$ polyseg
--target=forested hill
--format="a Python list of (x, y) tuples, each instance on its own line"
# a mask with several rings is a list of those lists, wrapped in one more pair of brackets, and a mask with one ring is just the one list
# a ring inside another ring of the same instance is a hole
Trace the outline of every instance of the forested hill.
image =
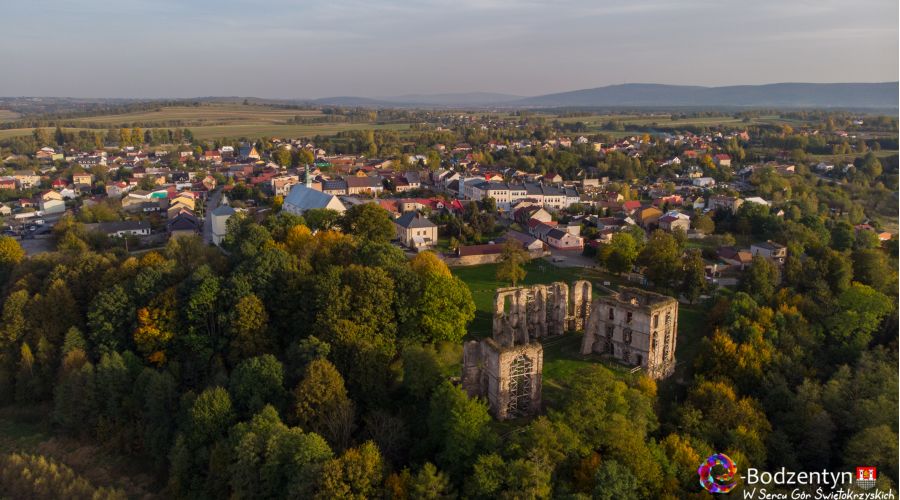
[(712, 87), (653, 84), (624, 84), (536, 96), (508, 103), (512, 106), (556, 107), (569, 106), (600, 107), (621, 106), (732, 106), (755, 107), (868, 108), (896, 108), (898, 104), (898, 82), (878, 83), (779, 83), (763, 85), (748, 85)]

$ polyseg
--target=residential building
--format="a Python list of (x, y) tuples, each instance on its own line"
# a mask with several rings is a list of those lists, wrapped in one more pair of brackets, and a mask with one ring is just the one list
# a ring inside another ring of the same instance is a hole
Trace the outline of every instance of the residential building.
[(735, 214), (744, 201), (740, 198), (721, 195), (715, 195), (710, 197), (706, 207), (711, 210), (724, 210)]
[(394, 220), (397, 236), (403, 245), (419, 251), (432, 247), (437, 242), (438, 236), (438, 227), (430, 220), (418, 212), (406, 212), (398, 218)]
[(658, 219), (658, 225), (660, 229), (670, 232), (673, 232), (680, 229), (686, 233), (690, 228), (690, 217), (684, 214), (677, 212), (669, 212)]
[(190, 236), (199, 234), (201, 230), (201, 224), (197, 217), (185, 210), (181, 212), (167, 222), (167, 230), (171, 237)]
[(782, 264), (787, 256), (787, 247), (769, 240), (765, 242), (755, 243), (751, 244), (750, 250), (751, 256), (761, 256)]
[(545, 233), (545, 242), (551, 247), (562, 250), (581, 250), (584, 246), (584, 239), (580, 236), (572, 234), (570, 232), (557, 228), (552, 228)]
[(110, 237), (143, 236), (149, 235), (151, 232), (150, 223), (143, 221), (139, 221), (128, 220), (124, 221), (119, 221), (105, 222), (90, 224), (86, 224), (86, 229), (101, 232)]
[(45, 215), (62, 213), (66, 210), (64, 198), (60, 193), (50, 190), (41, 194), (39, 204), (39, 210)]

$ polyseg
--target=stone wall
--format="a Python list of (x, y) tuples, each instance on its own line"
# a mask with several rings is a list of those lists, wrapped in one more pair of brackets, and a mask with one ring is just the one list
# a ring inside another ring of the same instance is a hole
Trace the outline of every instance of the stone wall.
[[(445, 256), (444, 260), (447, 265), (453, 267), (461, 267), (497, 263), (500, 261), (502, 254), (488, 254), (486, 255), (474, 255), (461, 257), (449, 256)], [(529, 259), (541, 258), (542, 256), (550, 255), (550, 251), (539, 250), (537, 251), (529, 251)]]
[(502, 345), (509, 345), (528, 342), (529, 340), (561, 335), (568, 331), (583, 329), (590, 314), (590, 305), (592, 298), (592, 286), (590, 282), (582, 280), (573, 284), (572, 303), (569, 299), (570, 295), (569, 285), (560, 281), (549, 285), (537, 285), (530, 287), (519, 287), (501, 288), (496, 291), (494, 302), (493, 333), (496, 340)]
[(593, 303), (582, 343), (582, 354), (600, 353), (610, 355), (628, 365), (642, 368), (654, 379), (666, 378), (674, 371), (677, 336), (678, 303), (674, 298), (634, 288), (622, 288), (617, 295), (597, 298)]
[(540, 411), (541, 403), (543, 350), (541, 343), (536, 342), (518, 345), (504, 346), (491, 339), (479, 341), (470, 341), (464, 345), (462, 387), (471, 397), (485, 397), (488, 401), (491, 412), (498, 420), (533, 415)]
[(582, 329), (588, 322), (593, 286), (587, 281), (578, 281), (573, 284), (572, 296), (574, 300), (570, 302), (570, 289), (566, 283), (558, 282), (548, 285), (502, 288), (496, 291), (494, 305), (493, 338), (464, 344), (461, 385), (470, 396), (487, 398), (494, 417), (502, 419), (533, 415), (540, 411), (542, 378), (543, 348), (539, 341), (541, 338), (562, 335), (568, 330)]

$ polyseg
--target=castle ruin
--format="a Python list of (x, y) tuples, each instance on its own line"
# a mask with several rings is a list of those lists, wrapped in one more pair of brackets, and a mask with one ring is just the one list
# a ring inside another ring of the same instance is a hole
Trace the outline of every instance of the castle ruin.
[(667, 377), (674, 371), (677, 330), (678, 302), (671, 297), (635, 288), (622, 288), (617, 295), (598, 297), (594, 302), (582, 343), (582, 354), (600, 353), (610, 355), (626, 364), (642, 368), (651, 378), (658, 379)]
[(611, 296), (593, 297), (591, 282), (584, 280), (573, 282), (572, 289), (564, 282), (533, 286), (500, 288), (495, 292), (492, 338), (467, 342), (463, 347), (462, 386), (470, 396), (484, 397), (488, 400), (492, 414), (499, 420), (537, 414), (541, 407), (543, 348), (541, 339), (562, 335), (568, 331), (584, 331), (581, 353), (585, 355), (595, 353), (611, 355), (623, 363), (644, 369), (654, 379), (664, 378), (674, 371), (678, 305), (676, 300), (668, 296), (633, 288), (622, 288), (620, 292)]

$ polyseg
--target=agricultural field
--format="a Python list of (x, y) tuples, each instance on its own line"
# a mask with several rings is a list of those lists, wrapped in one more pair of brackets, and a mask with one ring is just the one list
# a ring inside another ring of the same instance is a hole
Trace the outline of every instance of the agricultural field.
[(197, 139), (213, 139), (225, 137), (235, 138), (240, 137), (256, 138), (263, 137), (310, 137), (318, 135), (334, 135), (342, 131), (357, 130), (396, 130), (401, 131), (409, 129), (409, 124), (383, 124), (361, 123), (325, 123), (327, 124), (273, 125), (229, 125), (188, 127)]
[(197, 106), (174, 106), (164, 107), (157, 110), (118, 114), (85, 117), (76, 119), (76, 121), (107, 124), (111, 127), (124, 126), (128, 127), (135, 123), (142, 123), (147, 124), (158, 123), (162, 126), (169, 122), (181, 121), (186, 124), (209, 125), (235, 124), (260, 125), (285, 124), (288, 120), (298, 116), (310, 117), (325, 116), (318, 110), (287, 109), (264, 106), (233, 104), (206, 104)]
[(581, 122), (588, 126), (590, 132), (602, 132), (616, 137), (633, 135), (639, 131), (615, 131), (603, 130), (603, 126), (610, 121), (618, 122), (625, 126), (634, 126), (647, 127), (640, 132), (653, 132), (659, 128), (696, 126), (715, 127), (725, 126), (738, 128), (749, 125), (781, 125), (785, 124), (796, 126), (806, 122), (781, 117), (777, 115), (769, 115), (752, 118), (748, 121), (730, 116), (704, 116), (672, 119), (672, 115), (664, 113), (647, 115), (621, 114), (608, 114), (600, 115), (556, 117), (552, 118), (563, 123), (574, 123)]
[[(323, 119), (329, 118), (319, 110), (286, 109), (263, 106), (235, 104), (211, 104), (198, 106), (172, 106), (154, 110), (123, 114), (112, 114), (78, 118), (69, 121), (112, 128), (139, 126), (145, 130), (156, 128), (189, 128), (197, 139), (209, 140), (222, 138), (297, 137), (310, 137), (318, 135), (334, 135), (342, 131), (375, 129), (404, 130), (409, 129), (409, 124), (348, 123), (337, 121), (303, 124), (293, 124), (288, 121), (298, 116)], [(29, 128), (0, 130), (0, 139), (30, 135), (33, 129)], [(91, 130), (105, 133), (105, 129), (63, 127), (66, 132), (76, 132), (80, 130)], [(4, 111), (0, 110), (0, 121), (3, 121)]]
[[(33, 133), (34, 128), (18, 128), (16, 129), (0, 129), (0, 140), (16, 137), (29, 136)], [(98, 133), (102, 131), (95, 129), (72, 128), (64, 127), (63, 130), (67, 132), (77, 132), (81, 130), (92, 130)], [(44, 127), (44, 129), (49, 131), (52, 135), (56, 127)]]
[(0, 122), (12, 121), (19, 117), (19, 114), (13, 111), (4, 109), (0, 109)]

